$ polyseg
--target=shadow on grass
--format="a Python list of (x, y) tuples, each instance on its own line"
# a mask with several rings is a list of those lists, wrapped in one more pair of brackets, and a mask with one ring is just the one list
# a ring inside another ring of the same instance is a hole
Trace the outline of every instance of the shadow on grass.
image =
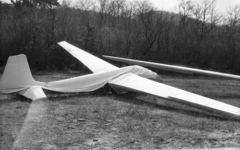
[(112, 95), (111, 91), (108, 85), (105, 85), (105, 86), (97, 90), (90, 92), (85, 92), (73, 93), (69, 93), (55, 92), (47, 90), (44, 89), (44, 91), (47, 96), (50, 100), (66, 100), (66, 98), (75, 98), (80, 97), (78, 98), (82, 97), (97, 96), (107, 96)]
[[(92, 96), (114, 96), (113, 99), (114, 100), (115, 100), (132, 104), (142, 106), (146, 106), (157, 109), (165, 110), (169, 111), (174, 112), (185, 114), (192, 116), (204, 118), (215, 119), (223, 121), (227, 121), (232, 120), (230, 121), (240, 122), (240, 119), (219, 116), (217, 114), (215, 115), (210, 112), (209, 112), (199, 109), (197, 109), (201, 111), (193, 110), (188, 110), (183, 108), (179, 108), (158, 104), (156, 102), (152, 102), (144, 100), (138, 97), (142, 95), (145, 96), (144, 94), (134, 93), (130, 93), (119, 95), (113, 94), (109, 92), (90, 92), (86, 93), (68, 94), (62, 94), (50, 97), (50, 100), (64, 101), (70, 98), (82, 98)], [(185, 106), (187, 105), (176, 103), (178, 105)], [(164, 101), (168, 101), (163, 99), (162, 99)]]
[[(217, 119), (223, 121), (229, 121), (230, 119), (226, 117), (219, 116), (212, 114), (211, 114), (207, 112), (200, 112), (192, 110), (188, 110), (181, 108), (172, 107), (164, 105), (156, 104), (155, 102), (151, 102), (143, 100), (138, 98), (139, 94), (131, 93), (127, 93), (129, 94), (121, 95), (116, 95), (114, 99), (115, 100), (121, 101), (137, 105), (144, 105), (150, 107), (159, 109), (174, 112), (185, 114), (193, 116), (205, 118)], [(240, 119), (231, 118), (231, 121), (240, 122)], [(177, 103), (177, 104), (182, 105), (184, 104), (181, 104)], [(164, 98), (163, 100), (165, 101)], [(184, 106), (186, 106), (185, 104)]]
[(31, 100), (26, 98), (18, 94), (9, 94), (4, 96), (7, 98), (0, 99), (0, 105), (9, 104), (9, 103), (22, 102), (30, 103), (33, 101)]
[[(232, 120), (230, 121), (240, 122), (240, 119), (231, 118), (219, 116), (217, 114), (215, 115), (210, 112), (205, 111), (200, 109), (196, 110), (189, 110), (182, 108), (178, 108), (169, 106), (162, 104), (157, 104), (156, 102), (152, 102), (141, 99), (139, 96), (146, 96), (145, 94), (133, 93), (122, 94), (120, 95), (112, 94), (109, 90), (103, 89), (100, 90), (92, 92), (80, 93), (74, 93), (70, 94), (68, 93), (64, 93), (48, 92), (49, 101), (64, 101), (69, 99), (70, 98), (83, 98), (91, 96), (114, 96), (113, 99), (119, 101), (129, 103), (136, 105), (142, 106), (142, 105), (163, 110), (185, 114), (192, 116), (198, 117), (205, 118), (217, 119), (223, 121), (227, 121)], [(17, 100), (13, 98), (12, 100), (8, 100), (0, 102), (0, 104), (6, 103), (10, 103), (16, 101), (28, 102), (31, 103), (31, 100), (25, 98), (21, 96), (17, 96), (21, 98)], [(176, 103), (178, 105), (185, 106), (187, 105)], [(163, 99), (162, 99), (162, 101), (168, 101)]]
[(48, 99), (51, 101), (64, 101), (70, 98), (83, 98), (93, 96), (108, 96), (112, 95), (112, 93), (106, 92), (88, 92), (84, 93), (78, 93), (72, 94), (74, 93), (68, 94), (70, 93), (53, 94), (47, 95)]
[(240, 99), (240, 94), (236, 94), (222, 95), (213, 94), (209, 94), (205, 96), (210, 97), (218, 99)]

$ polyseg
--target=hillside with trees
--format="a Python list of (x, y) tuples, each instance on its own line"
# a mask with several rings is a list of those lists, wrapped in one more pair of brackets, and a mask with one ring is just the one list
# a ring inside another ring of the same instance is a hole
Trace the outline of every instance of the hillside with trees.
[(173, 13), (162, 11), (157, 11), (148, 0), (130, 2), (125, 0), (97, 0), (97, 3), (92, 0), (78, 0), (76, 4), (70, 6), (70, 1), (64, 0), (61, 6), (57, 0), (11, 0), (12, 4), (0, 3), (0, 40), (0, 65), (4, 66), (9, 55), (26, 54), (31, 68), (34, 70), (62, 70), (67, 66), (75, 66), (77, 61), (58, 46), (57, 43), (64, 40), (93, 54), (98, 56), (105, 55), (109, 55), (172, 64), (178, 64), (197, 68), (208, 69), (225, 72), (240, 74), (240, 6), (231, 7), (225, 15), (218, 13), (214, 0), (202, 0), (201, 3), (193, 3), (189, 0), (182, 0), (179, 4), (179, 13)]

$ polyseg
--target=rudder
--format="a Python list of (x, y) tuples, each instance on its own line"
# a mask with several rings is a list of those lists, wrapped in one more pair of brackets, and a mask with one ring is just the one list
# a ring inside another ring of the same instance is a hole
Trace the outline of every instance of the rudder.
[(0, 93), (8, 93), (17, 92), (26, 88), (27, 87), (31, 86), (29, 85), (33, 85), (37, 82), (33, 79), (26, 56), (23, 54), (19, 54), (21, 55), (11, 56), (9, 57), (7, 63), (0, 81)]

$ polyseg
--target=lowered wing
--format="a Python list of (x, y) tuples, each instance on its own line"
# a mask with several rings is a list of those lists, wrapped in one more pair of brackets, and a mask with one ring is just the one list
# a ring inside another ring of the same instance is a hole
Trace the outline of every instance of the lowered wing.
[(110, 85), (114, 88), (118, 88), (133, 91), (141, 92), (149, 94), (182, 104), (185, 104), (198, 108), (212, 112), (216, 112), (225, 115), (236, 117), (240, 117), (240, 108), (221, 102), (205, 97), (192, 93), (176, 88), (160, 83), (147, 79), (131, 73), (127, 73), (116, 78), (109, 82)]
[(191, 68), (178, 66), (164, 64), (149, 62), (137, 60), (123, 58), (108, 56), (103, 55), (105, 56), (102, 57), (108, 58), (108, 59), (116, 61), (121, 62), (132, 64), (144, 66), (149, 67), (160, 69), (171, 71), (190, 74), (196, 73), (194, 74), (200, 74), (212, 76), (217, 76), (227, 78), (237, 79), (240, 80), (240, 76), (239, 75), (235, 75), (224, 73), (217, 72), (204, 70)]
[(94, 73), (103, 72), (105, 72), (117, 69), (118, 67), (115, 66), (102, 60), (97, 57), (90, 54), (68, 43), (64, 41), (57, 43), (61, 46), (68, 52), (76, 58), (86, 66)]

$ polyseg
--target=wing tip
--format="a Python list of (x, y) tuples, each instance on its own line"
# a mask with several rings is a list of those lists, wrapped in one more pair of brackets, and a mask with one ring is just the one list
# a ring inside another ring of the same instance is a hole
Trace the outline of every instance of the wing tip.
[(62, 41), (57, 43), (59, 44), (57, 45), (61, 45), (67, 43), (66, 41)]

